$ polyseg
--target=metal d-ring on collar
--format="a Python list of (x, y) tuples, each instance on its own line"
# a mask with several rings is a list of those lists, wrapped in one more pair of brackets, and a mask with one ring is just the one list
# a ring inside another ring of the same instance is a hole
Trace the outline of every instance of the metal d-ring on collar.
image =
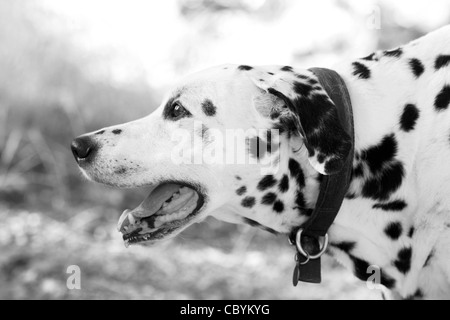
[[(304, 230), (305, 229), (299, 229), (296, 234), (295, 243), (294, 243), (289, 239), (290, 244), (293, 246), (295, 245), (297, 249), (298, 253), (296, 254), (295, 259), (300, 265), (304, 265), (308, 264), (311, 260), (316, 260), (321, 258), (326, 252), (328, 248), (329, 242), (329, 238), (328, 234), (325, 235), (323, 244), (318, 254), (313, 255), (308, 252), (304, 249), (301, 241)], [(300, 263), (299, 259), (298, 254), (300, 254), (306, 258), (306, 260), (305, 261)]]

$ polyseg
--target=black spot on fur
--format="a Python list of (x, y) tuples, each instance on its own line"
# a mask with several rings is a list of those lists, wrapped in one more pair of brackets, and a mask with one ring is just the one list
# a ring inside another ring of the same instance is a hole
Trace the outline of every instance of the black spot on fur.
[[(369, 270), (370, 264), (366, 261), (355, 257), (351, 255), (349, 256), (353, 263), (354, 267), (354, 275), (359, 279), (363, 281), (367, 281), (371, 274), (369, 274)], [(394, 279), (390, 277), (381, 270), (381, 284), (385, 286), (386, 288), (390, 289), (394, 288), (395, 284), (395, 280)]]
[(115, 173), (116, 174), (121, 175), (126, 173), (127, 171), (128, 170), (124, 167), (121, 167), (119, 168), (114, 171)]
[(435, 63), (435, 69), (438, 70), (449, 65), (450, 65), (450, 55), (441, 55), (437, 57)]
[(239, 176), (234, 177), (237, 179), (235, 180), (242, 181), (242, 178)]
[(284, 175), (279, 184), (279, 188), (280, 192), (284, 193), (288, 191), (289, 189), (289, 177), (286, 175)]
[(245, 65), (242, 65), (238, 67), (238, 70), (243, 71), (249, 71), (253, 70), (253, 67)]
[(278, 110), (273, 110), (270, 115), (271, 120), (275, 120), (279, 118), (281, 116), (281, 112)]
[(421, 289), (419, 289), (413, 294), (408, 296), (405, 300), (420, 300), (424, 298), (424, 295)]
[(434, 258), (435, 252), (433, 249), (432, 251), (427, 258), (426, 263), (425, 261), (424, 267), (426, 267), (430, 266), (432, 259)]
[(353, 74), (354, 76), (358, 76), (361, 79), (369, 79), (371, 76), (371, 72), (369, 68), (363, 64), (358, 62), (355, 62), (352, 64), (354, 69)]
[(362, 152), (361, 158), (367, 163), (370, 169), (373, 174), (377, 174), (383, 167), (383, 166), (392, 161), (397, 154), (398, 144), (394, 134), (390, 134), (392, 135), (385, 136), (381, 142), (381, 143)]
[(274, 186), (277, 182), (273, 175), (267, 175), (259, 182), (258, 186), (258, 190), (260, 191), (264, 191)]
[(296, 209), (299, 210), (302, 215), (306, 215), (305, 212), (306, 209), (307, 211), (306, 205), (306, 201), (304, 195), (301, 191), (298, 190), (296, 196), (296, 202), (295, 200), (296, 205)]
[(415, 232), (415, 228), (413, 227), (411, 227), (409, 231), (408, 236), (409, 238), (413, 238)]
[(340, 243), (332, 244), (332, 246), (337, 248), (342, 251), (348, 254), (350, 254), (352, 250), (356, 247), (356, 243), (354, 242), (342, 242)]
[(274, 193), (267, 193), (262, 199), (262, 204), (267, 205), (273, 205), (275, 202), (277, 198), (277, 195)]
[(425, 72), (425, 68), (423, 64), (419, 59), (414, 58), (409, 60), (409, 65), (416, 78), (418, 78)]
[(270, 72), (267, 73), (272, 76), (274, 75), (274, 73)]
[(256, 199), (253, 197), (247, 197), (242, 200), (241, 205), (246, 208), (252, 208), (254, 207), (256, 203)]
[(373, 205), (373, 209), (380, 209), (384, 211), (403, 211), (407, 206), (406, 202), (402, 200), (398, 200), (387, 203), (380, 203)]
[(247, 192), (247, 188), (244, 186), (240, 188), (236, 191), (236, 193), (238, 196), (242, 196)]
[(307, 80), (311, 79), (309, 76), (301, 74), (296, 74), (295, 76), (299, 79), (303, 80)]
[(403, 50), (402, 48), (398, 48), (398, 49), (384, 51), (384, 55), (390, 57), (400, 58), (403, 54)]
[(354, 167), (352, 175), (353, 175), (353, 178), (362, 178), (364, 175), (364, 171), (363, 166), (360, 162), (356, 167)]
[(102, 130), (98, 132), (97, 131), (96, 135), (103, 135), (105, 132), (105, 130)]
[(286, 72), (293, 72), (293, 68), (290, 66), (283, 66), (285, 67), (281, 68), (281, 71)]
[(437, 111), (439, 111), (446, 110), (448, 107), (450, 103), (450, 85), (446, 85), (437, 96), (435, 100), (435, 107)]
[(327, 157), (323, 154), (319, 154), (317, 157), (317, 161), (321, 164), (323, 164), (325, 162), (326, 158)]
[(400, 250), (398, 254), (397, 260), (393, 262), (395, 266), (401, 273), (406, 274), (410, 271), (411, 267), (412, 249), (413, 248), (405, 248), (401, 250)]
[(295, 93), (303, 97), (308, 97), (312, 91), (313, 89), (313, 87), (307, 84), (306, 84), (299, 82), (294, 82), (293, 87)]
[(412, 131), (415, 127), (418, 119), (419, 119), (420, 115), (420, 111), (419, 110), (416, 106), (412, 104), (408, 104), (404, 109), (403, 113), (400, 120), (400, 126), (403, 131), (408, 132)]
[(384, 231), (387, 236), (393, 240), (398, 240), (401, 236), (403, 232), (403, 228), (401, 224), (402, 223), (396, 222), (388, 225)]
[(360, 59), (364, 60), (369, 61), (374, 61), (376, 56), (376, 53), (373, 53), (363, 58)]
[(122, 130), (118, 129), (116, 129), (111, 132), (116, 135), (120, 135), (122, 132)]
[(243, 218), (243, 222), (253, 227), (259, 228), (265, 231), (276, 235), (279, 233), (272, 229), (262, 225), (259, 223), (253, 220), (247, 218)]
[(397, 162), (392, 165), (384, 170), (381, 175), (367, 180), (363, 187), (362, 193), (364, 197), (373, 199), (374, 200), (379, 200), (384, 201), (388, 199), (390, 195), (399, 189), (403, 181), (404, 173), (404, 166), (399, 162)]
[(388, 200), (392, 193), (398, 190), (403, 181), (404, 173), (404, 169), (403, 164), (395, 159), (398, 148), (398, 144), (394, 134), (391, 134), (384, 137), (382, 141), (379, 144), (361, 152), (360, 162), (366, 164), (370, 171), (371, 175), (364, 181), (362, 192), (362, 196), (375, 200), (384, 201)]
[(300, 165), (296, 160), (292, 159), (290, 159), (289, 162), (289, 168), (291, 176), (296, 179), (297, 183), (298, 183), (299, 187), (303, 188), (306, 184), (304, 173)]
[[(298, 121), (295, 116), (288, 114), (290, 115), (279, 115), (281, 116), (277, 119), (278, 123), (274, 124), (273, 129), (275, 130), (279, 130), (279, 133), (282, 134), (294, 135), (298, 135)], [(270, 88), (269, 91), (270, 93)]]
[(215, 116), (217, 112), (217, 108), (216, 107), (211, 100), (207, 99), (202, 103), (202, 109), (205, 114), (210, 117)]
[(279, 200), (275, 202), (273, 206), (273, 210), (278, 213), (282, 213), (283, 212), (285, 207), (284, 208), (284, 203), (281, 201)]
[(396, 283), (395, 279), (392, 278), (382, 271), (381, 272), (381, 279), (380, 283), (384, 286), (389, 289), (393, 289), (394, 288)]
[[(309, 80), (308, 78), (308, 83), (313, 86), (318, 85), (319, 85), (319, 82), (317, 80), (310, 78)], [(316, 86), (314, 89), (318, 90), (321, 89), (320, 87), (316, 89)]]

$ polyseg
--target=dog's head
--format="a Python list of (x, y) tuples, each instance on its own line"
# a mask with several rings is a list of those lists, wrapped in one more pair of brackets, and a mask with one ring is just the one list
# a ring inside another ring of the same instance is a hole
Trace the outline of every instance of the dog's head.
[(189, 226), (211, 215), (228, 222), (247, 223), (276, 233), (287, 233), (306, 220), (316, 201), (321, 174), (331, 174), (340, 170), (351, 147), (350, 139), (339, 124), (336, 108), (314, 75), (306, 70), (295, 70), (289, 67), (255, 67), (226, 65), (201, 72), (185, 79), (174, 89), (160, 107), (148, 117), (81, 136), (72, 143), (72, 151), (84, 175), (95, 182), (123, 188), (149, 187), (153, 190), (138, 208), (125, 211), (118, 224), (127, 243), (152, 243), (174, 236)]

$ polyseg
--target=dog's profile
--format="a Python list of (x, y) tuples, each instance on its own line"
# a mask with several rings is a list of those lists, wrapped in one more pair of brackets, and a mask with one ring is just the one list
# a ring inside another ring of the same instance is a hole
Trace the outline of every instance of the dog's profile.
[[(235, 65), (225, 65), (204, 71), (189, 77), (178, 84), (159, 108), (148, 117), (81, 136), (72, 143), (72, 150), (83, 173), (91, 180), (116, 187), (152, 187), (152, 193), (137, 209), (125, 211), (118, 224), (127, 244), (145, 243), (152, 244), (175, 236), (188, 227), (210, 215), (230, 223), (246, 223), (276, 234), (288, 234), (306, 222), (315, 206), (323, 176), (339, 172), (350, 142), (336, 117), (336, 107), (312, 72), (292, 67)], [(380, 283), (391, 291), (395, 297), (405, 299), (450, 298), (450, 27), (445, 27), (396, 50), (376, 52), (366, 57), (342, 64), (337, 70), (347, 85), (353, 105), (355, 133), (355, 154), (351, 186), (335, 222), (329, 231), (330, 253), (351, 269), (358, 278), (367, 281), (369, 266), (380, 267)], [(243, 144), (248, 153), (247, 161), (239, 164), (227, 139), (235, 131), (244, 132)], [(294, 114), (287, 103), (297, 104), (300, 111)]]

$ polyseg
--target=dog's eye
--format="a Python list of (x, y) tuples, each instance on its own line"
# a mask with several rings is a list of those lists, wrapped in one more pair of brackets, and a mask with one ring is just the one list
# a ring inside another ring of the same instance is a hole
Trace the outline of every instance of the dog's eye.
[(169, 118), (172, 120), (177, 120), (186, 117), (191, 116), (191, 115), (181, 104), (177, 103), (173, 104), (173, 105), (169, 114)]

